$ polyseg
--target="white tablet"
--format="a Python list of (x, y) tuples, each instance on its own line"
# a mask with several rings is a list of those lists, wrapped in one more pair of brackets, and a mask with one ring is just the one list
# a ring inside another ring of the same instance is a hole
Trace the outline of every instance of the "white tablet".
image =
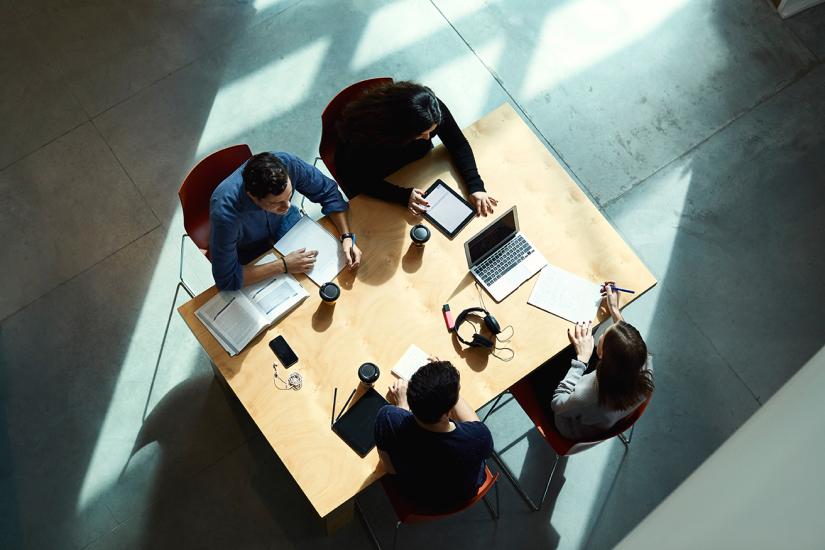
[(430, 205), (424, 216), (449, 238), (453, 239), (474, 216), (475, 212), (470, 204), (454, 190), (438, 178), (423, 195)]

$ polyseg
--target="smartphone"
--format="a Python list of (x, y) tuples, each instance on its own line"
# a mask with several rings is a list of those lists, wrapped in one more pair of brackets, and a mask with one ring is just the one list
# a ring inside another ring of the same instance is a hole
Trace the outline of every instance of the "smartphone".
[(270, 347), (281, 363), (283, 367), (288, 368), (297, 362), (298, 358), (297, 356), (283, 337), (279, 335), (268, 343)]

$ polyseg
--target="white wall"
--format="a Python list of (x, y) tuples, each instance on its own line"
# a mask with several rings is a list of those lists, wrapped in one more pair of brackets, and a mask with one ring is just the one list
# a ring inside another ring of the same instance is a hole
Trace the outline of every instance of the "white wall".
[(712, 455), (616, 547), (623, 549), (780, 549), (825, 549), (825, 347), (818, 353)]

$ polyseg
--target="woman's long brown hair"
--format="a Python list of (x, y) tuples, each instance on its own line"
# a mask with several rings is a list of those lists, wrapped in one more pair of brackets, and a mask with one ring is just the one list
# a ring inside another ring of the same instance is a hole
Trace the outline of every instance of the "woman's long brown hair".
[(412, 82), (401, 81), (372, 87), (363, 95), (352, 101), (345, 107), (337, 124), (337, 128), (340, 139), (349, 142), (362, 145), (395, 146), (404, 145), (442, 120), (442, 112), (437, 98), (429, 88)]
[(652, 393), (654, 385), (651, 373), (644, 368), (647, 358), (647, 346), (636, 328), (621, 320), (612, 326), (604, 335), (602, 355), (596, 367), (596, 374), (599, 385), (599, 404), (614, 410), (625, 410), (631, 407)]

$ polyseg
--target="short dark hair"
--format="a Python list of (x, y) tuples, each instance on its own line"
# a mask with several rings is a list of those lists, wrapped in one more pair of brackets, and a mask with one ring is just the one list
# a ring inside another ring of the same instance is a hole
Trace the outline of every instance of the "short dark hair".
[(596, 375), (599, 386), (599, 404), (615, 410), (627, 410), (641, 399), (650, 395), (655, 388), (650, 371), (645, 368), (648, 354), (647, 347), (638, 330), (628, 323), (621, 321), (610, 327), (604, 335), (602, 356), (596, 366)]
[(440, 125), (443, 117), (439, 101), (431, 89), (416, 83), (407, 81), (400, 81), (381, 85), (368, 89), (364, 94), (350, 102), (343, 110), (337, 125), (339, 136), (342, 140), (362, 145), (372, 145), (395, 146), (406, 144), (434, 125)]
[(407, 399), (412, 412), (421, 422), (429, 424), (435, 423), (455, 406), (458, 400), (460, 376), (458, 370), (448, 361), (435, 361), (427, 364), (419, 368), (410, 380), (407, 391)]
[(285, 165), (278, 157), (268, 151), (251, 157), (242, 171), (242, 177), (246, 191), (258, 199), (262, 199), (271, 194), (276, 195), (283, 193), (286, 188), (288, 180), (288, 173)]

